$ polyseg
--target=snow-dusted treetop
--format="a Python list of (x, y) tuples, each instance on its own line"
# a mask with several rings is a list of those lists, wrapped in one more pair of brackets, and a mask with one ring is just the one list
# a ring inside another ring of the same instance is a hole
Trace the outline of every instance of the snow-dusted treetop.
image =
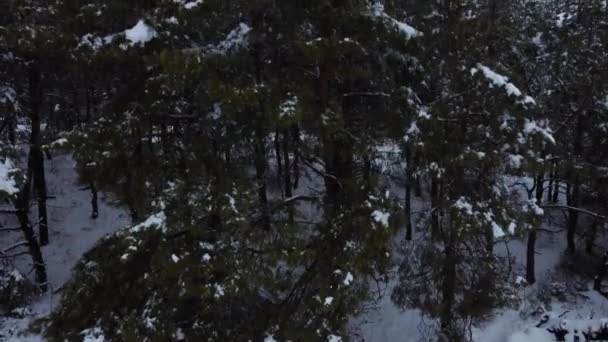
[[(491, 85), (500, 88), (504, 88), (509, 96), (521, 97), (524, 95), (519, 88), (509, 81), (508, 77), (499, 74), (494, 71), (488, 67), (480, 63), (478, 63), (476, 68), (471, 68), (471, 76), (477, 74), (477, 72), (481, 71), (485, 78), (489, 80)], [(525, 104), (529, 104), (533, 105), (537, 103), (533, 98), (529, 96), (525, 96), (522, 102)]]
[(154, 29), (147, 25), (144, 21), (140, 19), (136, 25), (132, 28), (125, 31), (125, 35), (127, 40), (129, 41), (131, 46), (136, 45), (143, 45), (156, 37), (158, 33)]
[(526, 120), (524, 127), (524, 134), (527, 135), (535, 133), (538, 133), (542, 135), (546, 141), (550, 142), (551, 144), (555, 144), (556, 142), (551, 130), (546, 122), (542, 122), (540, 123), (534, 120)]
[(88, 47), (94, 50), (98, 50), (104, 46), (110, 44), (117, 35), (109, 35), (102, 37), (95, 36), (89, 33), (81, 37), (78, 47)]
[(225, 54), (233, 50), (237, 50), (248, 46), (248, 35), (252, 29), (245, 23), (241, 22), (238, 26), (229, 33), (223, 41), (214, 46), (210, 49), (212, 53)]
[(88, 47), (94, 50), (98, 50), (112, 43), (118, 37), (124, 35), (128, 43), (128, 44), (121, 45), (121, 48), (126, 49), (130, 46), (135, 46), (137, 45), (142, 46), (158, 36), (157, 32), (153, 28), (149, 26), (141, 19), (140, 19), (135, 26), (122, 32), (107, 35), (102, 37), (89, 33), (88, 33), (81, 37), (77, 47)]
[(173, 0), (177, 3), (178, 3), (182, 4), (185, 9), (189, 10), (194, 8), (197, 7), (203, 3), (203, 0), (196, 0), (192, 1), (186, 0)]
[(149, 217), (143, 222), (134, 226), (129, 229), (130, 232), (139, 232), (151, 228), (156, 228), (161, 229), (165, 232), (166, 226), (165, 227), (166, 217), (165, 213), (162, 210), (161, 212), (154, 214)]
[(376, 2), (370, 6), (371, 14), (374, 17), (380, 18), (388, 24), (393, 27), (405, 36), (407, 40), (423, 35), (422, 33), (411, 26), (403, 22), (399, 21), (392, 17), (387, 14), (384, 10), (384, 5), (380, 3)]

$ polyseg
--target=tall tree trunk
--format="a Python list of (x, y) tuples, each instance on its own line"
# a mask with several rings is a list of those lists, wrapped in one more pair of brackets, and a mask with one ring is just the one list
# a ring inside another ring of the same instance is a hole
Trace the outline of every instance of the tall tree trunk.
[(10, 144), (14, 146), (16, 143), (16, 122), (15, 118), (16, 114), (14, 110), (12, 110), (8, 118), (9, 122), (8, 123), (8, 136)]
[(413, 169), (411, 163), (412, 161), (410, 148), (408, 143), (405, 148), (405, 161), (406, 165), (405, 170), (405, 207), (406, 229), (406, 240), (411, 241), (412, 239), (413, 231), (411, 215), (411, 195), (412, 187)]
[[(533, 284), (536, 282), (535, 275), (535, 247), (537, 236), (537, 227), (535, 226), (529, 231), (528, 236), (527, 246), (526, 263), (526, 280), (528, 284)], [(535, 179), (535, 198), (537, 205), (541, 205), (540, 204), (543, 198), (544, 188), (543, 184), (544, 172), (540, 172)]]
[(296, 190), (299, 186), (300, 173), (299, 166), (300, 150), (299, 152), (300, 144), (300, 130), (298, 125), (294, 124), (292, 127), (293, 147), (294, 152), (293, 171), (294, 178), (293, 185), (293, 189)]
[(47, 194), (44, 167), (44, 158), (41, 146), (41, 137), (40, 126), (41, 122), (40, 115), (42, 100), (41, 73), (38, 60), (31, 63), (29, 74), (29, 86), (31, 110), (30, 115), (31, 122), (30, 153), (34, 183), (37, 195), (40, 244), (44, 246), (49, 243), (47, 209), (46, 204)]
[(36, 149), (35, 153), (33, 153), (34, 165), (34, 181), (38, 199), (38, 214), (39, 224), (40, 244), (44, 246), (49, 244), (48, 227), (48, 218), (46, 201), (47, 197), (46, 181), (45, 177), (43, 153), (40, 149)]
[(608, 251), (606, 251), (602, 259), (598, 272), (594, 280), (594, 290), (602, 294), (602, 295), (606, 295), (605, 294), (602, 290), (602, 283), (608, 272)]
[(264, 131), (262, 118), (258, 118), (256, 121), (255, 140), (254, 144), (256, 177), (257, 183), (258, 195), (261, 211), (261, 223), (263, 228), (268, 231), (270, 230), (270, 217), (268, 204), (266, 180), (266, 152), (264, 140)]
[(459, 342), (458, 334), (454, 325), (454, 308), (456, 295), (455, 291), (456, 283), (456, 251), (454, 246), (456, 242), (455, 235), (456, 235), (455, 230), (450, 230), (448, 240), (445, 249), (445, 258), (443, 268), (443, 277), (441, 287), (442, 305), (440, 313), (440, 326), (442, 335), (449, 341)]
[(439, 181), (436, 177), (432, 176), (431, 183), (431, 208), (432, 206), (431, 215), (431, 237), (435, 240), (439, 238), (440, 228), (440, 205), (439, 201), (440, 197), (440, 190)]
[(275, 131), (275, 137), (274, 142), (275, 154), (277, 166), (277, 182), (280, 189), (282, 186), (283, 180), (282, 173), (283, 175), (282, 158), (281, 150), (280, 135), (280, 128), (277, 127)]
[(289, 133), (288, 128), (284, 130), (283, 138), (282, 143), (283, 141), (282, 148), (284, 161), (283, 166), (284, 164), (284, 180), (285, 196), (288, 198), (292, 196), (291, 177), (291, 168), (289, 154)]
[[(579, 204), (580, 196), (580, 180), (574, 165), (579, 159), (581, 154), (583, 134), (583, 119), (581, 114), (579, 113), (576, 130), (576, 136), (573, 145), (573, 160), (569, 168), (568, 179), (571, 189), (570, 196), (568, 196), (568, 206), (576, 208)], [(574, 254), (576, 249), (576, 233), (578, 222), (578, 217), (579, 215), (578, 210), (572, 209), (568, 211), (569, 215), (567, 231), (567, 250), (570, 254)]]
[[(578, 218), (579, 214), (577, 210), (571, 209), (568, 216), (567, 241), (567, 250), (569, 254), (574, 254), (576, 250), (576, 233), (578, 222)], [(572, 187), (572, 193), (571, 193), (569, 206), (574, 207), (578, 207), (578, 201), (580, 194), (580, 187), (576, 180)]]
[[(260, 97), (258, 111), (255, 116), (254, 149), (255, 154), (254, 161), (256, 172), (256, 176), (261, 213), (261, 225), (266, 231), (270, 231), (270, 217), (267, 193), (266, 176), (266, 147), (265, 143), (266, 135), (265, 129), (266, 113), (264, 100)], [(254, 44), (252, 52), (255, 60), (254, 71), (257, 85), (262, 85), (264, 82), (264, 67), (263, 47), (258, 44)], [(255, 28), (262, 23), (256, 21), (261, 18), (255, 14), (253, 26)], [(279, 150), (276, 157), (278, 162), (281, 157)]]
[(559, 198), (560, 189), (560, 185), (558, 169), (558, 161), (555, 161), (553, 167), (553, 174), (552, 179), (553, 177), (554, 183), (553, 196), (551, 201), (555, 204), (558, 202)]
[(597, 232), (598, 220), (594, 218), (591, 224), (586, 241), (586, 253), (590, 255), (594, 255), (593, 250), (594, 245), (595, 243), (595, 239), (597, 235)]
[(554, 185), (553, 185), (556, 180), (552, 177), (552, 173), (550, 170), (549, 175), (550, 176), (549, 180), (547, 190), (548, 188), (547, 195), (547, 202), (551, 202), (551, 201), (553, 197), (553, 193)]
[(85, 66), (85, 69), (83, 77), (83, 83), (85, 95), (85, 102), (86, 118), (86, 122), (90, 122), (91, 116), (91, 94), (89, 84), (89, 79), (88, 74)]
[(528, 284), (533, 284), (536, 282), (535, 273), (535, 248), (537, 233), (536, 228), (532, 228), (528, 234), (527, 248), (526, 261), (526, 280)]
[(41, 251), (40, 246), (36, 238), (34, 230), (29, 220), (29, 207), (31, 186), (32, 168), (32, 156), (30, 150), (30, 155), (28, 159), (28, 168), (25, 181), (19, 193), (15, 203), (17, 213), (16, 214), (20, 224), (21, 229), (28, 244), (28, 248), (32, 258), (36, 281), (42, 291), (46, 291), (47, 287), (47, 277), (46, 268)]
[(122, 187), (123, 193), (125, 199), (125, 203), (129, 210), (131, 218), (133, 222), (139, 222), (139, 216), (133, 195), (132, 191), (133, 187), (133, 179), (131, 167), (129, 165), (128, 156), (125, 155), (124, 165), (125, 167), (125, 181)]
[[(292, 197), (293, 191), (292, 193), (291, 170), (289, 154), (289, 128), (284, 129), (283, 140), (282, 139), (283, 144), (282, 148), (284, 160), (284, 189), (285, 197), (288, 198)], [(293, 223), (293, 207), (291, 203), (289, 203), (288, 206), (289, 221)]]
[(98, 193), (95, 180), (90, 180), (91, 199), (92, 215), (90, 216), (94, 219), (97, 219), (99, 215), (98, 202)]

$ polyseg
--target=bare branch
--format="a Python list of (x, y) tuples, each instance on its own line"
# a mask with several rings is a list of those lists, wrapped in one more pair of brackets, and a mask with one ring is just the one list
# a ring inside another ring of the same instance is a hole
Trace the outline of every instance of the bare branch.
[(4, 253), (22, 246), (26, 246), (30, 244), (26, 241), (21, 241), (19, 242), (14, 244), (4, 249), (3, 252)]
[(572, 211), (577, 211), (591, 216), (601, 220), (606, 220), (606, 216), (598, 214), (582, 208), (574, 207), (566, 205), (552, 204), (545, 204), (540, 206), (541, 208), (546, 209), (558, 209)]

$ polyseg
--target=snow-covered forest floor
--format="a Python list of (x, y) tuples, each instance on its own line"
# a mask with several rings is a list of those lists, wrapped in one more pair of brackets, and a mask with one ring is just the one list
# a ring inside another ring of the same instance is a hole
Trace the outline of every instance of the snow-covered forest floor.
[[(520, 307), (497, 310), (489, 320), (477, 327), (473, 327), (471, 331), (474, 341), (485, 342), (538, 342), (553, 341), (553, 335), (546, 334), (544, 339), (540, 339), (539, 335), (528, 334), (518, 339), (513, 335), (535, 326), (541, 317), (535, 311), (542, 305), (557, 315), (565, 313), (564, 318), (578, 320), (606, 317), (608, 313), (608, 300), (596, 292), (591, 290), (591, 284), (577, 284), (579, 288), (559, 272), (561, 262), (565, 248), (565, 241), (561, 234), (557, 236), (551, 233), (541, 233), (537, 249), (537, 284), (529, 287), (522, 287), (519, 294), (521, 302)], [(418, 310), (400, 310), (390, 299), (391, 285), (389, 285), (381, 299), (362, 315), (352, 320), (351, 329), (353, 338), (358, 342), (429, 341), (435, 341), (436, 322), (430, 318), (422, 316)], [(525, 259), (525, 244), (520, 241), (510, 241), (509, 246), (510, 254), (515, 257), (514, 270), (523, 276)], [(550, 303), (544, 305), (536, 298), (540, 295), (548, 296)], [(539, 329), (538, 333), (543, 334), (545, 329)]]
[[(99, 218), (91, 219), (90, 192), (78, 183), (77, 174), (74, 168), (74, 162), (70, 155), (55, 155), (53, 159), (46, 162), (46, 173), (49, 196), (53, 198), (48, 201), (49, 221), (49, 234), (50, 244), (42, 249), (46, 265), (50, 287), (48, 292), (39, 296), (27, 307), (16, 310), (8, 317), (0, 317), (0, 341), (39, 341), (41, 337), (31, 336), (19, 336), (26, 331), (33, 319), (45, 317), (57, 306), (60, 299), (62, 286), (69, 278), (73, 267), (84, 253), (90, 249), (100, 238), (121, 228), (128, 224), (129, 220), (127, 213), (119, 207), (113, 205), (111, 195), (100, 193)], [(14, 259), (14, 265), (19, 272), (25, 276), (31, 276), (31, 258), (28, 253)], [(0, 250), (24, 239), (21, 232), (17, 231), (9, 234), (5, 232), (0, 240)], [(5, 226), (12, 226), (16, 224), (12, 216), (4, 214), (0, 221)], [(31, 221), (35, 222), (37, 210), (34, 206), (31, 210)], [(23, 250), (12, 251), (19, 252)]]
[[(558, 210), (545, 213), (545, 221), (538, 233), (536, 247), (536, 284), (525, 287), (526, 238), (513, 238), (496, 245), (496, 255), (511, 258), (515, 285), (519, 288), (515, 302), (517, 307), (498, 309), (484, 322), (471, 325), (469, 332), (471, 339), (480, 342), (553, 342), (555, 337), (544, 329), (535, 329), (541, 317), (540, 308), (562, 319), (586, 322), (593, 319), (608, 317), (608, 300), (592, 289), (593, 285), (589, 277), (578, 278), (583, 272), (595, 270), (580, 270), (580, 274), (573, 276), (571, 270), (565, 271), (566, 267), (578, 267), (582, 260), (572, 260), (566, 253), (566, 236), (563, 228), (565, 224), (563, 213)], [(390, 299), (391, 293), (397, 282), (397, 267), (390, 280), (360, 316), (352, 319), (349, 327), (353, 340), (358, 342), (429, 341), (436, 341), (438, 322), (415, 309), (401, 309)], [(419, 200), (413, 202), (412, 213), (420, 213), (429, 210), (428, 205)], [(405, 242), (402, 237), (395, 240), (394, 248), (397, 252), (403, 244), (416, 242)], [(406, 256), (395, 254), (394, 258), (397, 265)], [(393, 186), (393, 190), (398, 196), (404, 190)], [(419, 216), (413, 218), (415, 222), (423, 218)], [(566, 201), (562, 193), (561, 203)]]
[[(49, 278), (50, 288), (48, 292), (34, 299), (27, 307), (21, 308), (0, 319), (0, 341), (42, 341), (41, 336), (29, 335), (28, 326), (34, 319), (46, 317), (58, 304), (63, 284), (69, 279), (72, 269), (82, 255), (94, 245), (100, 238), (129, 224), (128, 214), (122, 208), (113, 205), (111, 195), (101, 194), (99, 218), (90, 219), (90, 193), (79, 184), (71, 155), (58, 155), (46, 163), (49, 194), (53, 199), (49, 202), (50, 234), (50, 245), (43, 248)], [(575, 319), (588, 319), (608, 316), (608, 300), (590, 289), (591, 285), (559, 271), (564, 267), (565, 234), (541, 231), (537, 245), (537, 283), (533, 286), (520, 288), (516, 307), (497, 310), (486, 322), (472, 327), (470, 333), (475, 341), (492, 342), (531, 342), (552, 341), (552, 335), (545, 334), (545, 329), (524, 333), (526, 329), (534, 326), (541, 316), (536, 311), (541, 305), (558, 315), (564, 313), (564, 318)], [(397, 280), (395, 271), (387, 286), (379, 289), (372, 285), (376, 300), (368, 305), (364, 312), (351, 320), (349, 327), (352, 339), (359, 342), (434, 341), (436, 322), (431, 318), (422, 316), (418, 310), (401, 310), (390, 299), (391, 291)], [(496, 252), (502, 256), (513, 257), (513, 274), (524, 276), (526, 247), (524, 239), (497, 245)], [(14, 265), (20, 273), (27, 277), (31, 276), (31, 261), (29, 253), (14, 259)], [(558, 231), (561, 224), (562, 213), (553, 212), (543, 227), (548, 231)], [(21, 233), (17, 231), (3, 237), (0, 243), (1, 250), (22, 240)], [(413, 212), (422, 213), (427, 209), (423, 201), (414, 201)], [(5, 214), (2, 220), (3, 226), (15, 225), (11, 216)], [(393, 184), (392, 189), (393, 196), (399, 197), (403, 189)], [(394, 248), (397, 252), (404, 242), (401, 237), (395, 240)], [(36, 211), (35, 207), (31, 210), (33, 223)], [(310, 175), (302, 188), (306, 188), (311, 179)], [(395, 262), (404, 257), (396, 253)]]

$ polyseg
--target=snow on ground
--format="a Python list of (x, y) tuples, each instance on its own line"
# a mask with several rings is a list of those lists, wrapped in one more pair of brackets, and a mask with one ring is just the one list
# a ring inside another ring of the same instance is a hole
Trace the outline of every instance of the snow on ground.
[[(26, 330), (29, 323), (33, 318), (45, 317), (59, 303), (60, 295), (59, 290), (70, 277), (72, 269), (83, 254), (87, 251), (101, 238), (106, 235), (126, 226), (130, 222), (126, 211), (113, 205), (111, 197), (106, 194), (100, 193), (99, 210), (99, 217), (91, 220), (90, 192), (82, 189), (82, 185), (78, 184), (76, 172), (74, 168), (75, 163), (70, 155), (57, 155), (45, 164), (49, 196), (56, 197), (48, 201), (49, 229), (49, 236), (50, 244), (42, 249), (47, 269), (50, 291), (34, 300), (30, 307), (31, 313), (23, 319), (12, 319), (0, 318), (0, 341), (7, 337)], [(22, 274), (31, 274), (31, 257), (27, 254), (16, 259), (15, 264)], [(0, 248), (7, 246), (23, 239), (21, 232), (17, 231), (10, 234), (4, 232), (0, 241)], [(27, 337), (20, 336), (7, 339), (5, 341), (40, 341), (39, 337)], [(0, 217), (1, 221), (8, 226), (14, 223), (11, 217)], [(35, 222), (37, 208), (33, 207), (31, 211), (32, 222)]]
[(6, 158), (4, 161), (0, 161), (0, 191), (10, 195), (17, 193), (18, 191), (15, 180), (11, 174), (15, 169), (10, 159)]
[[(100, 238), (129, 224), (128, 216), (124, 210), (113, 206), (111, 198), (105, 194), (100, 194), (100, 214), (97, 220), (91, 219), (90, 194), (78, 184), (73, 159), (68, 155), (59, 155), (46, 163), (49, 195), (57, 197), (48, 201), (49, 217), (50, 245), (43, 248), (51, 289), (57, 291), (69, 279), (72, 268), (83, 254), (93, 246)], [(359, 342), (432, 341), (435, 322), (422, 316), (418, 310), (403, 310), (391, 303), (390, 294), (397, 280), (392, 279), (381, 297), (360, 315), (352, 319), (349, 325), (352, 339)], [(531, 329), (539, 317), (526, 317), (523, 313), (533, 311), (530, 303), (522, 300), (522, 306), (516, 309), (501, 310), (490, 320), (473, 331), (475, 341), (492, 342), (540, 342), (545, 330)], [(28, 308), (31, 312), (22, 319), (14, 318), (0, 318), (0, 341), (11, 341), (35, 342), (43, 341), (40, 336), (19, 336), (34, 318), (46, 317), (58, 303), (60, 295), (49, 292), (36, 299)], [(541, 233), (537, 245), (537, 277), (539, 283), (522, 291), (522, 298), (551, 280), (550, 275), (558, 266), (565, 247), (564, 234)], [(570, 310), (563, 318), (582, 319), (608, 317), (608, 301), (593, 291), (581, 291), (575, 301), (551, 303), (553, 312), (558, 314)], [(509, 242), (508, 249), (502, 244), (497, 245), (496, 251), (499, 255), (516, 257), (515, 275), (523, 275), (526, 249), (525, 240)], [(301, 179), (300, 191), (321, 186), (313, 175), (306, 172)], [(31, 276), (31, 260), (28, 254), (17, 259), (15, 264), (22, 273)], [(0, 240), (0, 248), (22, 240), (20, 231), (9, 234), (5, 233)], [(319, 208), (306, 202), (297, 206), (306, 213), (318, 213)], [(421, 200), (413, 200), (413, 212), (424, 213), (425, 205)], [(391, 181), (391, 194), (399, 196), (403, 195), (403, 188)], [(6, 227), (14, 224), (9, 217), (0, 217)], [(32, 222), (37, 210), (32, 207)], [(545, 228), (554, 228), (550, 222)]]
[[(540, 317), (529, 315), (539, 307), (536, 302), (531, 303), (529, 299), (535, 297), (537, 292), (548, 290), (554, 280), (564, 280), (555, 275), (566, 249), (565, 232), (555, 233), (539, 231), (536, 246), (536, 272), (537, 285), (522, 288), (520, 294), (521, 304), (519, 308), (497, 310), (488, 321), (473, 329), (473, 340), (477, 342), (546, 342), (548, 336), (545, 329), (534, 329)], [(433, 331), (437, 324), (431, 319), (422, 315), (420, 311), (410, 309), (402, 310), (391, 301), (390, 295), (397, 281), (393, 275), (382, 296), (361, 314), (351, 320), (348, 327), (353, 341), (360, 342), (426, 342), (437, 341)], [(575, 297), (565, 301), (559, 301), (554, 298), (550, 303), (552, 312), (557, 315), (567, 312), (563, 318), (574, 320), (608, 317), (608, 300), (593, 290), (577, 291)], [(526, 239), (513, 239), (507, 244), (496, 244), (496, 255), (515, 257), (513, 269), (514, 275), (523, 277), (525, 273)], [(563, 217), (561, 212), (548, 213), (542, 228), (549, 230), (559, 230), (558, 224)], [(425, 204), (419, 199), (415, 197), (412, 210), (416, 214), (424, 211)], [(391, 192), (403, 197), (403, 188), (393, 184)], [(510, 183), (520, 182), (531, 187), (531, 180), (511, 178)], [(559, 203), (565, 203), (565, 196), (561, 193)], [(520, 195), (525, 199), (526, 194), (522, 187)], [(396, 245), (402, 241), (399, 237), (395, 241)]]

